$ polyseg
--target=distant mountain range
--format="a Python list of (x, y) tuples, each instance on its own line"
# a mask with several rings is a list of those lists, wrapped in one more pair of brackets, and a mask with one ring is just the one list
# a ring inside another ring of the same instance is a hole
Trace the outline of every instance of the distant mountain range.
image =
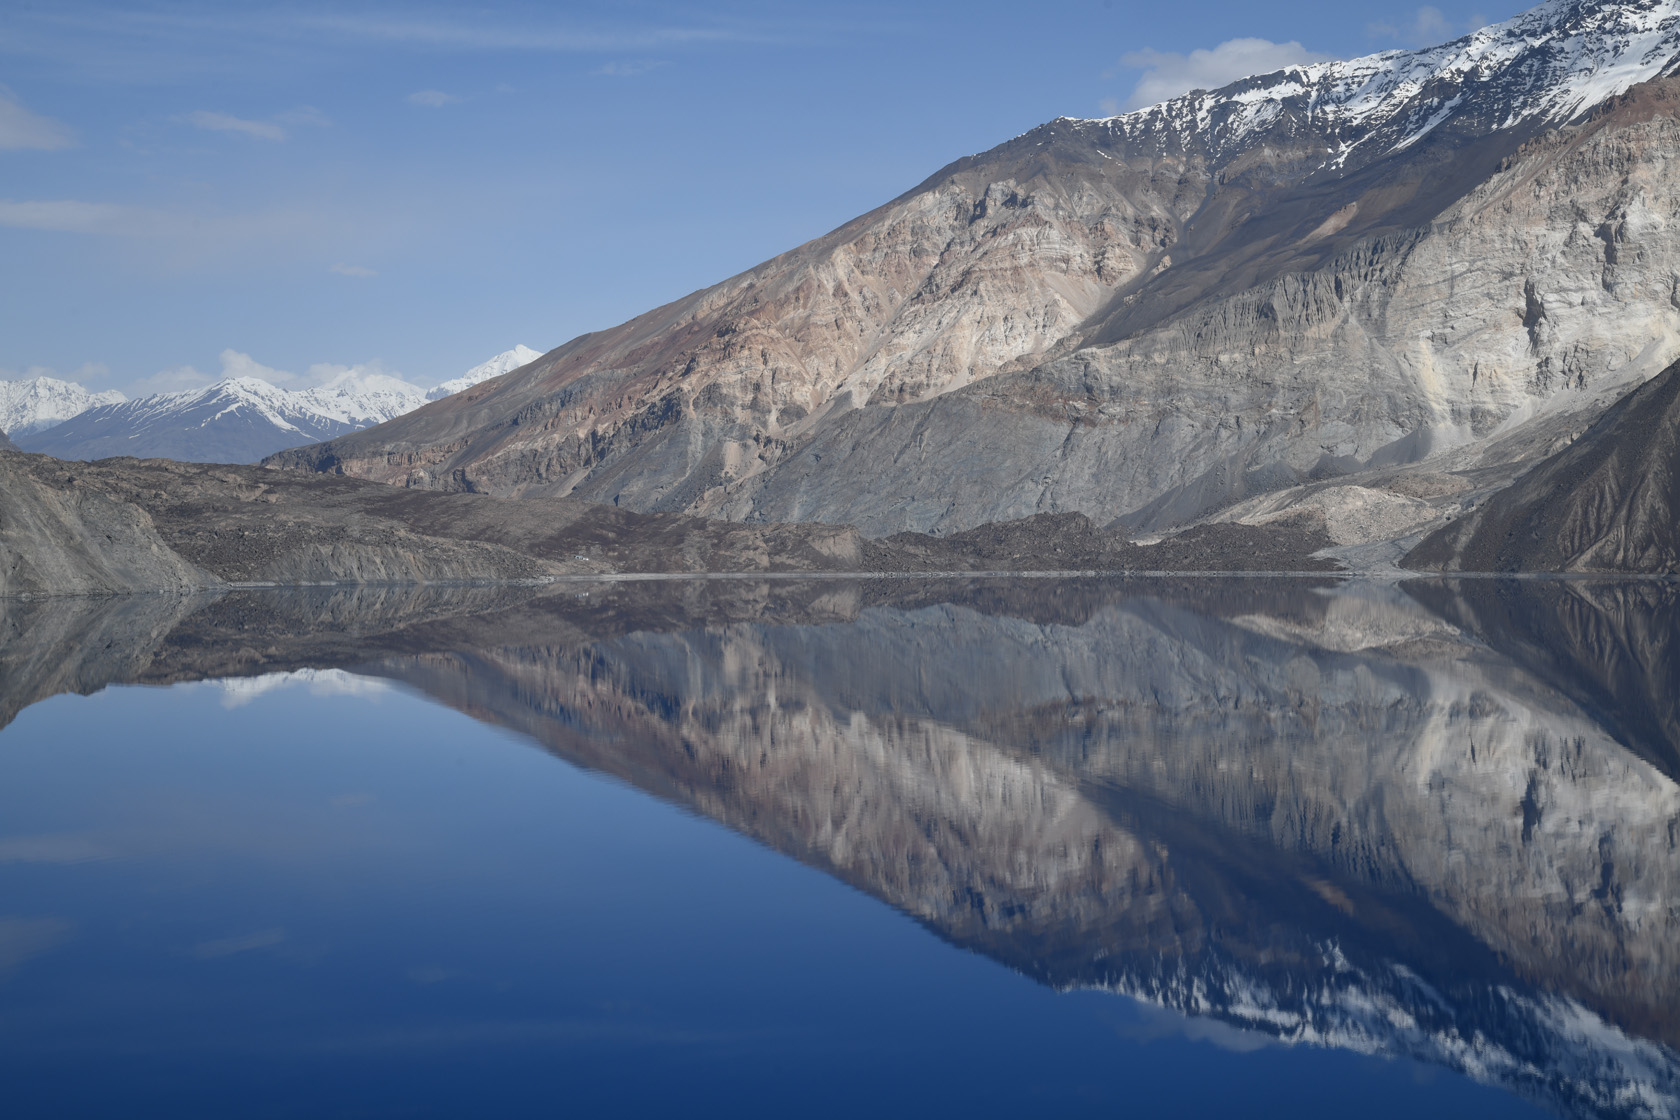
[(254, 377), (227, 378), (205, 388), (126, 400), (120, 392), (92, 393), (79, 385), (47, 378), (0, 383), (0, 418), (7, 426), (4, 430), (20, 448), (74, 461), (123, 456), (202, 462), (250, 463), (283, 449), (340, 436), (389, 420), (421, 406), (517, 368), (542, 356), (528, 347), (517, 346), (428, 391), (393, 376), (347, 372), (322, 386), (291, 391)]

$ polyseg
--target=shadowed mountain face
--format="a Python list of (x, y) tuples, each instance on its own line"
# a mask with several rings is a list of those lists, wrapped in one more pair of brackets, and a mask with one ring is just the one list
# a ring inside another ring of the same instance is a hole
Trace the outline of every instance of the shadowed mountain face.
[(1680, 572), (1680, 366), (1673, 366), (1617, 404), (1572, 445), (1547, 459), (1465, 518), (1430, 535), (1403, 559), (1405, 566), (1424, 570), (1517, 571)]
[(1279, 581), (923, 582), (884, 580), (527, 588), (406, 589), (6, 604), (1, 656), (11, 708), (62, 690), (333, 666), (386, 677), (742, 832), (899, 907), (939, 935), (1058, 987), (1102, 987), (1296, 1043), (1339, 1046), (1435, 1061), (1578, 1115), (1680, 1115), (1680, 791), (1672, 777), (1680, 724), (1662, 680), (1672, 678), (1673, 600), (1618, 586), (1418, 585), (1410, 590)]
[(1460, 582), (1417, 581), (1407, 586), (1411, 594), (1468, 634), (1474, 635), (1577, 704), (1622, 743), (1676, 780), (1680, 780), (1680, 629), (1680, 586), (1673, 582), (1604, 583), (1571, 581), (1472, 580)]
[(1107, 121), (1058, 120), (944, 169), (896, 200), (738, 277), (557, 349), (529, 367), (373, 429), (275, 457), (274, 463), (419, 487), (509, 494), (572, 494), (637, 510), (857, 525), (869, 537), (907, 530), (944, 533), (1040, 513), (1082, 512), (1098, 524), (1159, 530), (1264, 492), (1422, 461), (1494, 484), (1579, 432), (1602, 408), (1680, 355), (1672, 277), (1680, 261), (1673, 159), (1680, 146), (1673, 67), (1680, 45), (1673, 0), (1560, 1), (1442, 48), (1281, 71)]

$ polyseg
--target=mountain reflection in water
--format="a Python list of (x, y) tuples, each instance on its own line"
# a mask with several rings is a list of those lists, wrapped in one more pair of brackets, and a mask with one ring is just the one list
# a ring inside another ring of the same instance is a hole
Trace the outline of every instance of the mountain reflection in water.
[(380, 589), (6, 604), (0, 610), (0, 720), (55, 692), (326, 667), (395, 680), (476, 718), (523, 734), (553, 754), (695, 811), (876, 896), (946, 938), (1057, 988), (1100, 987), (1288, 1041), (1423, 1059), (1512, 1090), (1568, 1115), (1680, 1116), (1680, 656), (1676, 585), (1476, 580), (1395, 586), (1255, 580), (929, 582), (882, 580), (573, 585), (543, 589)]

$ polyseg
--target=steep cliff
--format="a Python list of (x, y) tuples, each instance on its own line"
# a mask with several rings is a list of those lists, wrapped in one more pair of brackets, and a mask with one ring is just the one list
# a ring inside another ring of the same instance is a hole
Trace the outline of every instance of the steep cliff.
[(1247, 497), (1337, 475), (1422, 461), (1497, 482), (1575, 434), (1614, 399), (1680, 355), (1675, 276), (1680, 264), (1677, 87), (1668, 77), (1680, 48), (1675, 0), (1559, 1), (1441, 48), (1280, 71), (1106, 121), (1058, 120), (940, 172), (911, 192), (817, 241), (620, 327), (574, 340), (524, 370), (366, 432), (275, 460), (415, 487), (517, 494), (571, 493), (640, 510), (681, 510), (739, 519), (852, 523), (872, 537), (910, 530), (944, 533), (1038, 513), (1071, 512), (1151, 530), (1185, 522)]

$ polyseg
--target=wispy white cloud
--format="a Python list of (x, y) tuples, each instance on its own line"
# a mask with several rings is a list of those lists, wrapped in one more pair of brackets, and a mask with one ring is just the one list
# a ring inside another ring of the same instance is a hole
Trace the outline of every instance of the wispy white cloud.
[(322, 254), (343, 252), (365, 240), (370, 229), (378, 228), (390, 214), (349, 214), (326, 204), (318, 209), (273, 209), (245, 212), (217, 213), (203, 206), (175, 209), (70, 199), (30, 200), (0, 200), (0, 227), (106, 239), (153, 263), (173, 269), (236, 261), (259, 266), (312, 258), (318, 262)]
[(0, 863), (73, 864), (112, 859), (118, 854), (112, 846), (90, 833), (54, 833), (50, 834), (16, 835), (0, 838)]
[(422, 19), (389, 19), (337, 14), (301, 17), (301, 24), (348, 37), (439, 48), (482, 50), (517, 50), (590, 53), (651, 49), (674, 45), (769, 41), (774, 37), (765, 31), (747, 27), (660, 26), (641, 28), (582, 29), (547, 26), (497, 26)]
[(75, 927), (69, 921), (54, 917), (29, 918), (13, 917), (0, 917), (0, 979), (29, 959), (48, 951), (68, 939)]
[(1408, 45), (1419, 46), (1430, 46), (1474, 32), (1490, 23), (1486, 16), (1478, 13), (1461, 22), (1450, 21), (1439, 8), (1425, 5), (1415, 10), (1409, 19), (1397, 21), (1380, 21), (1367, 24), (1367, 31), (1374, 38), (1397, 40)]
[(376, 270), (364, 266), (342, 263), (332, 265), (329, 271), (336, 274), (356, 278), (370, 278), (379, 275)]
[(0, 85), (0, 150), (56, 150), (73, 146), (75, 142), (71, 130), (62, 122), (36, 114), (25, 108), (6, 87)]
[(330, 126), (332, 122), (325, 114), (313, 106), (305, 105), (274, 115), (273, 120), (282, 125), (324, 127)]
[(120, 204), (66, 200), (20, 201), (0, 200), (0, 226), (58, 232), (136, 236), (160, 233), (168, 223), (166, 216), (158, 211)]
[[(310, 364), (302, 374), (267, 366), (247, 353), (228, 348), (219, 353), (220, 371), (212, 375), (189, 365), (168, 368), (126, 387), (131, 396), (196, 390), (229, 378), (255, 378), (289, 390), (342, 387), (419, 389), (396, 370), (388, 368), (379, 358), (353, 364), (322, 362)], [(377, 683), (331, 671), (308, 671), (246, 679), (225, 684), (229, 694), (256, 693), (284, 685), (302, 683), (334, 693), (350, 691), (352, 683), (361, 695), (377, 692)]]
[(87, 385), (109, 377), (111, 369), (103, 362), (84, 362), (81, 366), (69, 372), (61, 372), (53, 367), (41, 365), (32, 365), (20, 372), (0, 367), (0, 381), (33, 380), (39, 378), (47, 378)]
[(174, 118), (178, 122), (209, 131), (231, 132), (271, 141), (283, 141), (289, 138), (288, 127), (327, 127), (332, 122), (319, 110), (311, 106), (302, 106), (278, 114), (266, 120), (246, 119), (224, 112), (205, 110), (199, 110)]
[(277, 123), (244, 119), (226, 113), (204, 110), (198, 110), (179, 118), (182, 122), (204, 130), (233, 132), (271, 141), (284, 141), (287, 137), (286, 130)]
[(628, 61), (610, 62), (596, 69), (594, 73), (598, 75), (617, 77), (636, 77), (666, 65), (665, 60), (645, 60), (641, 61)]
[(206, 387), (218, 381), (230, 378), (249, 377), (280, 385), (298, 380), (297, 375), (262, 364), (246, 353), (227, 348), (219, 354), (221, 371), (214, 375), (200, 371), (191, 365), (171, 367), (149, 377), (136, 381), (131, 388), (131, 395), (142, 396), (157, 393), (190, 391)]
[(126, 388), (130, 397), (142, 397), (156, 394), (188, 391), (207, 387), (216, 381), (217, 377), (201, 372), (189, 364), (163, 370), (151, 376), (137, 380)]
[(409, 94), (406, 99), (409, 103), (426, 107), (439, 108), (462, 101), (460, 97), (436, 89), (426, 89)]
[(201, 959), (215, 959), (276, 946), (287, 940), (285, 929), (276, 928), (263, 930), (239, 936), (203, 942), (193, 947), (192, 954)]
[(1223, 42), (1212, 48), (1195, 49), (1187, 54), (1146, 49), (1127, 53), (1120, 60), (1118, 69), (1143, 71), (1136, 85), (1123, 103), (1110, 99), (1101, 103), (1105, 111), (1115, 113), (1157, 104), (1195, 89), (1214, 90), (1240, 78), (1273, 72), (1288, 66), (1329, 60), (1331, 56), (1308, 50), (1298, 41), (1279, 43), (1259, 38), (1238, 38)]
[(251, 355), (228, 348), (223, 350), (219, 356), (222, 367), (222, 378), (239, 378), (243, 377), (256, 378), (278, 385), (297, 380), (296, 374), (267, 366), (255, 360)]

